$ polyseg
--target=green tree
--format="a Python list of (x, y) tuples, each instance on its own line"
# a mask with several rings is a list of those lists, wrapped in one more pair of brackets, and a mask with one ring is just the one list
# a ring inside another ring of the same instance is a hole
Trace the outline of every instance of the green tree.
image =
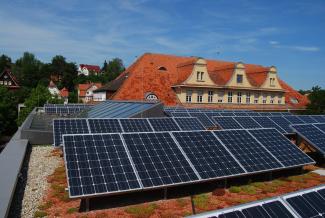
[(3, 134), (9, 135), (13, 133), (17, 128), (16, 124), (15, 126), (15, 121), (17, 117), (17, 100), (15, 97), (14, 93), (10, 91), (5, 87), (0, 85), (0, 97), (1, 95), (0, 102), (0, 135)]
[(108, 68), (108, 65), (106, 59), (103, 64), (103, 67), (101, 69), (102, 72), (106, 72)]
[(122, 60), (118, 58), (113, 58), (115, 59), (110, 60), (107, 66), (107, 68), (105, 72), (104, 73), (104, 81), (107, 82), (114, 80), (118, 75), (125, 70), (125, 68)]
[(76, 90), (73, 91), (69, 93), (68, 102), (71, 103), (78, 103), (78, 95)]
[(27, 98), (26, 99), (24, 103), (25, 107), (20, 111), (17, 122), (19, 126), (20, 125), (21, 125), (28, 115), (34, 108), (35, 107), (42, 107), (47, 101), (51, 100), (52, 97), (50, 93), (47, 88), (47, 87), (40, 85), (36, 86), (38, 87), (32, 89), (29, 97)]
[(325, 114), (325, 90), (318, 86), (314, 86), (316, 87), (313, 87), (308, 97), (310, 101), (310, 102), (307, 106), (307, 112), (311, 114)]
[(13, 72), (17, 77), (19, 81), (21, 86), (23, 86), (32, 87), (32, 88), (37, 86), (38, 82), (43, 76), (40, 70), (42, 66), (42, 62), (37, 59), (36, 58), (32, 53), (25, 52), (21, 58), (20, 58), (16, 61), (15, 66)]
[(8, 68), (9, 70), (11, 67), (12, 61), (11, 63), (11, 58), (3, 54), (0, 56), (0, 74), (4, 69)]
[(73, 91), (74, 89), (74, 80), (78, 75), (77, 71), (77, 67), (75, 63), (69, 62), (66, 61), (65, 57), (61, 56), (62, 55), (58, 55), (52, 58), (51, 67), (52, 72), (57, 74), (61, 76), (62, 77), (62, 81), (61, 82), (57, 84), (58, 88), (61, 89), (64, 87), (66, 87), (69, 91)]

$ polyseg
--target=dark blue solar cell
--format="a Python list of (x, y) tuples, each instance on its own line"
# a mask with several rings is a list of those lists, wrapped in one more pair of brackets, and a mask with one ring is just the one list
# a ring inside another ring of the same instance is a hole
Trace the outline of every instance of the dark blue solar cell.
[(190, 112), (190, 116), (192, 117), (196, 117), (204, 126), (204, 127), (208, 128), (209, 127), (214, 127), (215, 125), (205, 113), (197, 112)]
[(245, 218), (244, 214), (242, 212), (238, 211), (233, 211), (231, 212), (225, 213), (218, 216), (218, 218)]
[(141, 188), (140, 186), (119, 134), (96, 134), (94, 135), (68, 135), (64, 136), (64, 150), (68, 179), (68, 184), (70, 197), (78, 197), (96, 194), (108, 194), (114, 192), (119, 192)]
[(185, 112), (171, 112), (171, 116), (174, 117), (190, 117), (189, 113)]
[(302, 196), (294, 196), (296, 197), (287, 198), (286, 200), (294, 210), (298, 212), (298, 214), (302, 217), (314, 217), (318, 215), (319, 215), (318, 211), (314, 209), (310, 203), (305, 200)]
[(268, 117), (266, 116), (255, 116), (251, 118), (254, 119), (258, 124), (264, 128), (274, 128), (278, 130), (279, 132), (284, 133), (285, 133), (285, 131)]
[(150, 123), (154, 130), (155, 131), (159, 132), (160, 131), (179, 131), (180, 129), (177, 125), (175, 121), (171, 118), (152, 118), (148, 119)]
[(197, 118), (193, 117), (175, 117), (173, 118), (181, 129), (182, 130), (205, 130), (205, 128)]
[(293, 132), (291, 128), (290, 127), (291, 123), (283, 117), (281, 116), (270, 116), (269, 118), (279, 126), (287, 133), (291, 133)]
[(262, 206), (255, 206), (247, 208), (246, 208), (242, 210), (242, 213), (246, 216), (244, 217), (257, 218), (272, 218), (263, 208)]
[(313, 119), (312, 116), (306, 115), (301, 115), (297, 117), (305, 123), (317, 123), (317, 120)]
[(293, 115), (289, 116), (282, 116), (292, 124), (302, 124), (305, 122), (302, 120), (297, 116)]
[(89, 126), (91, 134), (92, 133), (121, 133), (122, 131), (122, 129), (118, 120), (119, 119), (88, 119)]
[(267, 203), (266, 203), (262, 205), (262, 206), (267, 213), (272, 217), (294, 218), (294, 217), (288, 209), (279, 201), (275, 201)]
[(88, 127), (86, 119), (57, 119), (53, 120), (54, 142), (54, 146), (58, 146), (62, 144), (62, 135), (67, 134), (90, 133), (89, 132)]
[(144, 187), (151, 187), (183, 183), (199, 180), (194, 171), (169, 133), (161, 133), (141, 133), (123, 134), (123, 137), (142, 183)]
[(223, 177), (226, 176), (240, 174), (245, 172), (227, 150), (223, 146), (217, 139), (212, 132), (206, 131), (197, 131), (193, 132), (174, 132), (172, 133), (175, 137), (181, 147), (199, 174), (203, 179)]
[(318, 122), (316, 123), (325, 123), (325, 117), (321, 115), (311, 115), (312, 118)]
[(120, 119), (120, 122), (124, 132), (151, 132), (153, 131), (147, 119)]
[(319, 193), (315, 192), (308, 192), (310, 193), (303, 194), (302, 197), (311, 205), (319, 212), (317, 213), (324, 214), (325, 216), (325, 201)]
[(223, 129), (242, 129), (242, 126), (232, 117), (214, 117), (214, 121), (215, 121), (217, 125)]
[(314, 126), (315, 126), (319, 129), (325, 133), (325, 123), (321, 123), (319, 124), (314, 124)]
[(241, 164), (248, 172), (252, 172), (280, 168), (283, 166), (273, 157), (269, 151), (268, 151), (257, 141), (245, 130), (227, 130), (225, 131), (213, 131), (216, 135)]
[(249, 130), (250, 133), (261, 143), (286, 167), (310, 164), (313, 164), (314, 162), (310, 157), (303, 152), (289, 140), (283, 135), (274, 129), (257, 129), (255, 130)]
[(232, 117), (245, 129), (251, 129), (262, 128), (255, 120), (250, 117), (246, 116), (248, 117), (243, 116), (241, 117), (237, 116), (239, 117)]

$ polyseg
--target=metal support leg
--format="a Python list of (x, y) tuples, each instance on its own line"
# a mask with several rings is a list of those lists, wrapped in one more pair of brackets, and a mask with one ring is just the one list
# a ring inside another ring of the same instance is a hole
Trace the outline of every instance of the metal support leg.
[(192, 214), (196, 214), (195, 210), (195, 206), (193, 198), (193, 195), (189, 196), (191, 197), (191, 202), (192, 210)]
[(164, 200), (167, 200), (167, 188), (164, 188)]
[(90, 204), (89, 200), (90, 202), (89, 198), (86, 198), (85, 201), (85, 208), (86, 212), (89, 212), (90, 208)]

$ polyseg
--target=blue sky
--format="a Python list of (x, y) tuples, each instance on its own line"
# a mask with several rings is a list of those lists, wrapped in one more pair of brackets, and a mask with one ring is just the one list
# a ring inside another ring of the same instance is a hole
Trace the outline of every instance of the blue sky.
[(72, 62), (102, 65), (104, 60), (119, 57), (128, 65), (145, 52), (174, 54), (232, 61), (240, 61), (268, 66), (274, 65), (278, 68), (279, 76), (297, 89), (306, 89), (316, 85), (325, 86), (325, 0), (286, 0), (282, 1), (244, 0), (233, 1), (225, 0), (185, 1), (178, 0), (150, 1), (143, 0), (97, 1), (57, 0), (53, 1), (19, 0), (0, 0), (0, 52), (9, 55), (14, 60), (22, 55), (24, 51), (33, 52), (41, 61), (49, 62), (54, 55), (61, 54)]

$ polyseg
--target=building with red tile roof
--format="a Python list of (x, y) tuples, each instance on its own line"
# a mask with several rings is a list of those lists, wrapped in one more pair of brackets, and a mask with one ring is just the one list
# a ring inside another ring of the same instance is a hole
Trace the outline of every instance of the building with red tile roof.
[(90, 102), (94, 100), (93, 97), (94, 93), (92, 93), (103, 85), (100, 83), (87, 83), (85, 84), (78, 84), (78, 101), (81, 101), (85, 103)]
[(121, 100), (145, 100), (146, 96), (150, 93), (150, 98), (156, 97), (166, 105), (171, 106), (180, 105), (188, 107), (234, 108), (260, 110), (273, 110), (304, 109), (308, 101), (307, 97), (302, 95), (281, 80), (280, 80), (275, 66), (267, 67), (239, 62), (231, 62), (215, 60), (210, 60), (198, 57), (186, 57), (170, 55), (145, 53), (130, 66), (115, 80), (104, 86), (110, 93), (110, 99)]
[(82, 75), (82, 74), (86, 76), (90, 76), (88, 75), (93, 74), (98, 75), (99, 74), (101, 70), (99, 66), (98, 65), (94, 65), (80, 64), (78, 68), (78, 75)]

